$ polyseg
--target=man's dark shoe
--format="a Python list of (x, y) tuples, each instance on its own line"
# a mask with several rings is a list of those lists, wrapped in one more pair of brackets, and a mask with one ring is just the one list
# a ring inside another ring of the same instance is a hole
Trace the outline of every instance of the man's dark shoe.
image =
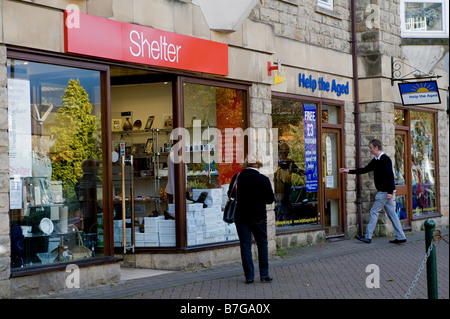
[(405, 243), (406, 241), (406, 239), (402, 239), (402, 240), (395, 239), (395, 240), (388, 241), (391, 243), (398, 244)]
[(254, 280), (252, 279), (246, 279), (246, 284), (250, 284), (254, 282)]
[(354, 237), (360, 241), (367, 243), (371, 243), (371, 239), (361, 236), (356, 236)]
[(273, 278), (268, 276), (266, 277), (261, 277), (261, 281), (264, 282), (269, 282), (273, 281)]

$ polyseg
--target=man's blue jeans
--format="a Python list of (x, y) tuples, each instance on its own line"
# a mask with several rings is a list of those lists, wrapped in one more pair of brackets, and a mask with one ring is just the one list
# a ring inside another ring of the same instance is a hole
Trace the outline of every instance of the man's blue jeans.
[(393, 225), (395, 238), (399, 240), (407, 239), (403, 231), (401, 223), (396, 213), (395, 208), (396, 207), (393, 199), (388, 200), (387, 198), (388, 192), (378, 192), (375, 197), (375, 199), (370, 211), (370, 217), (369, 222), (366, 229), (366, 233), (365, 237), (371, 239), (377, 223), (380, 211), (384, 208), (388, 217), (391, 221)]
[(254, 266), (252, 256), (252, 233), (257, 245), (259, 265), (260, 278), (269, 277), (268, 252), (267, 229), (267, 220), (265, 219), (257, 222), (253, 221), (243, 222), (237, 222), (236, 225), (237, 232), (240, 240), (240, 250), (243, 267), (246, 280), (254, 280)]

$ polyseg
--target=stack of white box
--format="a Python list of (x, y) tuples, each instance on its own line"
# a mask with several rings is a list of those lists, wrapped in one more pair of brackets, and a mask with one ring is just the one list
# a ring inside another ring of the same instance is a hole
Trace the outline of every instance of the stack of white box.
[(216, 205), (203, 209), (205, 220), (204, 239), (204, 243), (210, 243), (221, 242), (225, 241), (225, 232), (223, 218), (222, 210), (220, 205)]
[(165, 247), (170, 246), (174, 246), (176, 245), (175, 224), (175, 220), (169, 220), (160, 219), (158, 222), (159, 244), (160, 246)]
[(221, 205), (222, 209), (224, 208), (227, 202), (228, 198), (228, 196), (229, 184), (225, 184), (221, 186), (222, 190), (222, 201)]
[(164, 216), (157, 217), (144, 217), (144, 233), (135, 232), (135, 243), (136, 247), (151, 247), (160, 246), (159, 231), (159, 221), (164, 220)]
[(225, 241), (239, 240), (238, 239), (238, 237), (236, 228), (235, 224), (224, 223), (225, 225)]
[(198, 199), (201, 194), (201, 193), (206, 192), (208, 193), (204, 203), (208, 206), (206, 207), (211, 207), (217, 205), (222, 205), (222, 195), (223, 191), (222, 188), (215, 188), (211, 189), (193, 189), (193, 199), (194, 201)]
[(203, 204), (199, 203), (186, 204), (187, 211), (186, 215), (187, 219), (187, 238), (189, 246), (195, 245), (199, 245), (204, 244), (204, 223), (205, 221), (203, 211)]
[[(122, 220), (114, 220), (114, 246), (117, 247), (121, 247), (123, 244), (123, 224)], [(126, 243), (129, 244), (131, 243), (131, 228), (126, 228)], [(131, 219), (126, 219), (126, 223), (131, 223)]]

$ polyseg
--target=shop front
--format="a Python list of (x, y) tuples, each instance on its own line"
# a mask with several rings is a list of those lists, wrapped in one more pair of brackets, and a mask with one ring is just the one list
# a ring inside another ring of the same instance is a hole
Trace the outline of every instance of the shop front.
[(337, 172), (343, 161), (344, 113), (344, 107), (349, 91), (349, 81), (344, 79), (342, 84), (325, 74), (320, 76), (316, 79), (310, 74), (305, 76), (305, 72), (299, 72), (295, 91), (303, 94), (295, 94), (272, 91), (272, 115), (273, 127), (278, 133), (278, 165), (275, 169), (274, 178), (274, 188), (276, 200), (275, 210), (277, 242), (280, 246), (292, 245), (296, 243), (313, 242), (324, 240), (328, 238), (337, 238), (345, 236), (346, 219), (343, 196), (344, 190), (342, 176)]
[[(7, 47), (8, 115), (10, 182), (11, 273), (18, 286), (28, 275), (67, 271), (67, 266), (74, 265), (81, 268), (110, 267), (99, 281), (118, 280), (118, 262), (137, 267), (168, 269), (192, 269), (240, 259), (235, 226), (222, 222), (222, 211), (231, 177), (242, 168), (246, 141), (244, 137), (248, 124), (249, 83), (225, 80), (228, 63), (228, 46), (223, 44), (82, 14), (80, 28), (71, 29), (65, 24), (65, 54), (59, 54), (17, 47)], [(80, 285), (88, 285), (95, 281), (92, 276)], [(118, 37), (104, 37), (112, 32)], [(93, 35), (92, 28), (102, 30)], [(114, 45), (111, 39), (120, 39)], [(198, 74), (210, 74), (204, 78)]]

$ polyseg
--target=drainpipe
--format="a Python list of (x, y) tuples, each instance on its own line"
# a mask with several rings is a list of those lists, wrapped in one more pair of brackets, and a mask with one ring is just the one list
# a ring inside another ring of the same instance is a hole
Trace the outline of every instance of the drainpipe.
[[(360, 137), (360, 118), (359, 95), (358, 75), (357, 54), (356, 20), (355, 0), (351, 0), (351, 20), (352, 42), (352, 56), (353, 78), (354, 105), (355, 127), (355, 137), (356, 155), (355, 164), (357, 168), (361, 167), (360, 162), (361, 164), (360, 145), (361, 144)], [(359, 236), (363, 236), (362, 210), (361, 189), (361, 177), (358, 173), (356, 176), (356, 200), (357, 208), (358, 230)]]

